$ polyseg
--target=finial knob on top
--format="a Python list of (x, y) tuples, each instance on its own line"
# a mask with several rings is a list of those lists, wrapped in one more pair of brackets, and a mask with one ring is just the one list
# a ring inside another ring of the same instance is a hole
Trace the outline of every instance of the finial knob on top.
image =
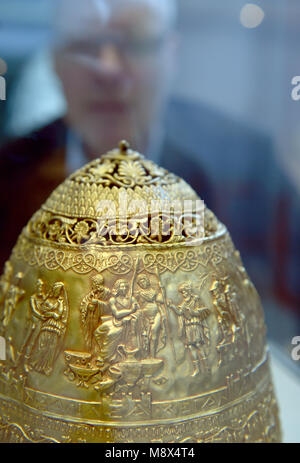
[(120, 140), (119, 147), (120, 151), (122, 154), (126, 154), (128, 151), (130, 147), (130, 145), (126, 140), (122, 140), (121, 142)]

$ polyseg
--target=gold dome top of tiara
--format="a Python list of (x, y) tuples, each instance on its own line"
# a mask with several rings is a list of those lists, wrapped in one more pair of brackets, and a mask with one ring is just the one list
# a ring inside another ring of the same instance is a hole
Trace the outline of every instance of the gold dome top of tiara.
[(76, 245), (82, 244), (105, 245), (115, 244), (162, 243), (177, 243), (192, 239), (200, 239), (217, 233), (222, 227), (213, 214), (203, 203), (192, 188), (182, 179), (162, 168), (139, 153), (130, 149), (127, 142), (122, 141), (118, 148), (89, 163), (71, 175), (53, 192), (45, 203), (28, 224), (27, 231), (31, 236), (38, 237), (51, 241)]

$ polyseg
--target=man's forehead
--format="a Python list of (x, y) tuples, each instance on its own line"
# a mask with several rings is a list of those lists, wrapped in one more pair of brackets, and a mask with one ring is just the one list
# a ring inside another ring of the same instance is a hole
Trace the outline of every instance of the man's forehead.
[(173, 23), (175, 15), (175, 8), (174, 0), (61, 0), (56, 12), (55, 29), (55, 33), (60, 40), (70, 40), (80, 38), (88, 38), (109, 29), (116, 29), (120, 32), (124, 31), (133, 35), (138, 35), (164, 31), (169, 28)]

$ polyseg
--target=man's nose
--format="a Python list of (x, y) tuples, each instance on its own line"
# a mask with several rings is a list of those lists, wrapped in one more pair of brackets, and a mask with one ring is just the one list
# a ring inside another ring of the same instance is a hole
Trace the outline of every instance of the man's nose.
[(122, 72), (124, 69), (124, 65), (122, 57), (120, 52), (116, 46), (112, 44), (104, 44), (99, 52), (99, 63), (102, 71), (109, 73), (113, 73), (113, 74)]

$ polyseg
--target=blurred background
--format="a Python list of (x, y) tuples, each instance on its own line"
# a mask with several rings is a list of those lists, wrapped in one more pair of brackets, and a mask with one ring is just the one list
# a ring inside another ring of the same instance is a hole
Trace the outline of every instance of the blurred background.
[[(206, 125), (218, 136), (218, 130), (249, 134), (249, 140), (258, 139), (257, 146), (253, 141), (253, 159), (257, 153), (257, 171), (252, 171), (251, 176), (268, 186), (267, 212), (274, 207), (272, 198), (279, 202), (278, 216), (269, 228), (283, 227), (281, 233), (287, 238), (283, 241), (275, 231), (266, 245), (271, 248), (270, 267), (256, 265), (247, 254), (247, 246), (239, 235), (239, 226), (222, 216), (222, 209), (215, 211), (229, 228), (255, 284), (260, 290), (263, 281), (273, 279), (274, 292), (262, 290), (270, 343), (273, 353), (274, 372), (286, 430), (286, 440), (300, 441), (297, 419), (300, 409), (300, 360), (292, 359), (293, 338), (300, 335), (300, 107), (300, 103), (293, 93), (292, 79), (300, 74), (299, 54), (300, 50), (300, 0), (264, 0), (248, 3), (242, 0), (177, 0), (179, 10), (177, 22), (178, 58), (172, 81), (171, 95), (174, 100), (200, 106), (207, 109), (207, 116), (201, 116)], [(54, 71), (49, 45), (53, 43), (53, 28), (54, 0), (0, 0), (0, 56), (6, 64), (6, 100), (0, 102), (0, 142), (3, 147), (10, 139), (21, 137), (63, 116), (66, 110), (66, 104), (60, 83)], [(230, 156), (230, 149), (225, 155), (224, 166), (215, 156), (213, 167), (207, 166), (207, 172), (214, 171), (211, 177), (218, 183), (217, 170), (226, 167), (226, 155)], [(231, 177), (237, 179), (244, 174), (242, 164), (227, 161)], [(262, 163), (260, 152), (262, 146), (268, 147), (270, 159)], [(184, 138), (188, 134), (179, 124), (178, 136)], [(222, 155), (222, 142), (216, 147)], [(277, 191), (284, 191), (278, 201)], [(212, 142), (207, 140), (208, 151)], [(274, 247), (279, 247), (275, 257)], [(242, 146), (237, 141), (237, 150)]]

